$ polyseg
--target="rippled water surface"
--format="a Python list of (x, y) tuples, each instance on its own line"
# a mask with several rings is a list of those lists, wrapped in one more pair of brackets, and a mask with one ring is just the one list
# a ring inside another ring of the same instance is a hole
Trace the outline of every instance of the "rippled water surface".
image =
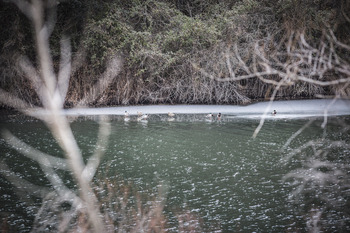
[[(322, 119), (313, 121), (309, 128), (296, 137), (286, 149), (280, 150), (289, 138), (309, 121), (309, 119), (289, 120), (267, 120), (257, 138), (253, 140), (252, 135), (259, 122), (255, 120), (228, 118), (224, 117), (220, 120), (207, 120), (201, 115), (176, 116), (171, 122), (166, 116), (154, 115), (148, 121), (124, 120), (118, 117), (111, 119), (112, 131), (108, 147), (101, 168), (111, 179), (117, 175), (130, 182), (141, 192), (157, 192), (157, 185), (162, 184), (167, 189), (165, 211), (169, 219), (169, 230), (176, 229), (176, 215), (184, 209), (189, 210), (201, 219), (204, 230), (220, 229), (224, 232), (271, 232), (306, 231), (306, 213), (296, 211), (297, 205), (288, 198), (296, 188), (294, 182), (282, 182), (282, 177), (289, 172), (298, 168), (300, 164), (297, 159), (285, 164), (282, 158), (294, 149), (311, 140), (323, 137), (349, 142), (349, 135), (341, 133), (342, 127), (338, 123), (339, 119), (349, 122), (346, 117), (332, 119), (326, 131), (321, 128)], [(11, 130), (15, 135), (39, 149), (56, 156), (62, 156), (61, 152), (43, 125), (36, 120), (3, 118), (1, 127)], [(17, 174), (39, 185), (48, 183), (36, 165), (6, 146), (3, 139), (0, 145), (1, 157)], [(17, 220), (23, 224), (23, 230), (27, 229), (33, 215), (23, 202), (16, 202), (14, 189), (5, 179), (1, 177), (1, 212), (15, 216), (20, 215), (27, 219)], [(83, 151), (87, 158), (94, 150), (98, 125), (93, 117), (78, 119), (72, 122), (72, 128)], [(349, 151), (343, 150), (340, 156), (349, 156)]]

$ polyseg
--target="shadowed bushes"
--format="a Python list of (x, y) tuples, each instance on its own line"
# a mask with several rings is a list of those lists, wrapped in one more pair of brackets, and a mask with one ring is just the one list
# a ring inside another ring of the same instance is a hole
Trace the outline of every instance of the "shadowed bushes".
[[(260, 1), (251, 0), (237, 1), (175, 1), (171, 0), (125, 1), (94, 1), (84, 2), (76, 1), (63, 1), (58, 5), (57, 26), (51, 37), (51, 47), (55, 69), (59, 66), (59, 42), (61, 33), (71, 35), (73, 55), (81, 56), (80, 63), (73, 68), (65, 107), (73, 106), (81, 102), (86, 92), (97, 83), (108, 65), (108, 60), (116, 56), (122, 57), (125, 62), (119, 75), (114, 77), (107, 90), (100, 95), (93, 104), (97, 106), (157, 103), (218, 104), (243, 104), (253, 100), (270, 98), (274, 86), (257, 78), (240, 81), (231, 81), (227, 84), (211, 80), (194, 66), (199, 67), (213, 77), (223, 79), (230, 77), (227, 65), (227, 53), (231, 58), (231, 67), (235, 69), (240, 66), (239, 60), (234, 60), (235, 52), (233, 45), (237, 45), (238, 52), (249, 69), (253, 66), (256, 45), (264, 44), (267, 58), (284, 49), (285, 37), (291, 31), (303, 31), (308, 42), (317, 43), (323, 33), (324, 25), (334, 26), (335, 35), (348, 45), (347, 33), (349, 29), (346, 13), (350, 6), (345, 1), (338, 5), (328, 1), (299, 1), (285, 0), (276, 2), (268, 0)], [(34, 48), (25, 46), (31, 34), (26, 21), (12, 5), (2, 3), (1, 7), (10, 17), (3, 17), (5, 21), (11, 19), (14, 23), (0, 39), (3, 53), (0, 57), (1, 75), (1, 88), (16, 94), (32, 103), (38, 103), (30, 84), (23, 80), (22, 74), (17, 72), (16, 58), (13, 54), (24, 53), (31, 58), (35, 58)], [(281, 87), (276, 98), (310, 98), (320, 94), (325, 95), (333, 95), (337, 91), (333, 88), (325, 88), (301, 82), (287, 87)], [(244, 70), (238, 70), (237, 75), (246, 74)], [(339, 77), (334, 72), (334, 78)]]

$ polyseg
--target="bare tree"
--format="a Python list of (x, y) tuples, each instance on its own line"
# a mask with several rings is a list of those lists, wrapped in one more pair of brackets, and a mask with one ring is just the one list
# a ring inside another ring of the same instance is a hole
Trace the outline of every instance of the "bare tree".
[[(36, 69), (29, 59), (23, 56), (19, 59), (19, 65), (26, 76), (32, 83), (41, 102), (41, 107), (34, 106), (5, 91), (0, 89), (0, 101), (26, 114), (40, 119), (46, 124), (64, 152), (66, 159), (60, 159), (46, 154), (26, 144), (7, 131), (3, 131), (3, 136), (12, 147), (18, 150), (25, 148), (25, 155), (38, 162), (54, 189), (56, 204), (68, 201), (72, 205), (75, 215), (79, 212), (87, 216), (89, 222), (94, 232), (107, 232), (96, 197), (92, 189), (91, 183), (108, 142), (110, 127), (108, 119), (101, 119), (95, 153), (91, 156), (85, 165), (82, 154), (76, 141), (69, 123), (63, 112), (63, 107), (68, 88), (69, 80), (71, 73), (71, 48), (68, 35), (61, 38), (61, 54), (60, 65), (58, 74), (54, 73), (52, 57), (50, 53), (49, 38), (54, 28), (56, 20), (56, 7), (59, 2), (55, 0), (42, 1), (38, 0), (27, 1), (23, 0), (12, 0), (33, 24), (37, 55), (38, 59)], [(84, 104), (91, 102), (104, 90), (115, 76), (120, 72), (122, 60), (116, 55), (111, 61), (102, 79), (85, 98)], [(54, 168), (68, 170), (72, 175), (78, 187), (78, 194), (66, 187)], [(2, 164), (2, 173), (12, 174), (10, 170), (6, 165)], [(23, 182), (11, 175), (13, 183), (18, 185)], [(50, 192), (43, 199), (52, 199), (54, 193)], [(67, 215), (64, 222), (68, 223), (74, 215)], [(42, 114), (37, 114), (40, 109)]]

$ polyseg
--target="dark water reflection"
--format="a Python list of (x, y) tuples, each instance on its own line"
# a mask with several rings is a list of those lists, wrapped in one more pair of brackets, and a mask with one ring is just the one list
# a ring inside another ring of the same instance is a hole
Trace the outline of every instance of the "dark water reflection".
[[(319, 127), (323, 120), (317, 120), (281, 153), (281, 149), (290, 136), (307, 123), (309, 119), (289, 120), (268, 120), (256, 139), (252, 139), (252, 135), (258, 124), (258, 120), (234, 119), (235, 118), (207, 121), (203, 116), (195, 115), (191, 116), (180, 116), (170, 123), (165, 116), (153, 116), (146, 123), (132, 120), (126, 122), (121, 118), (115, 117), (112, 121), (112, 132), (109, 145), (100, 170), (107, 171), (108, 177), (121, 176), (125, 180), (132, 182), (140, 192), (157, 192), (157, 186), (161, 183), (167, 187), (167, 198), (165, 211), (169, 217), (169, 229), (176, 229), (176, 214), (187, 208), (202, 219), (205, 229), (220, 229), (225, 232), (283, 232), (306, 231), (305, 220), (305, 213), (295, 210), (299, 207), (287, 199), (295, 188), (294, 182), (282, 182), (282, 177), (290, 171), (299, 167), (300, 163), (298, 159), (286, 164), (282, 162), (282, 158), (289, 151), (309, 141), (324, 136), (326, 132)], [(42, 124), (36, 121), (16, 121), (4, 119), (1, 126), (8, 128), (16, 135), (34, 146), (57, 156), (62, 156), (60, 151)], [(37, 166), (7, 147), (2, 139), (0, 146), (2, 151), (1, 158), (14, 170), (29, 180), (39, 183), (47, 183)], [(93, 152), (98, 125), (92, 118), (75, 120), (71, 126), (86, 157)], [(0, 212), (23, 216), (28, 219), (20, 220), (24, 230), (28, 228), (31, 212), (16, 202), (10, 185), (5, 179), (1, 178)], [(335, 121), (339, 120), (335, 117), (328, 126), (326, 138), (349, 141), (349, 135), (341, 132), (342, 127)], [(343, 151), (347, 156), (348, 151)]]

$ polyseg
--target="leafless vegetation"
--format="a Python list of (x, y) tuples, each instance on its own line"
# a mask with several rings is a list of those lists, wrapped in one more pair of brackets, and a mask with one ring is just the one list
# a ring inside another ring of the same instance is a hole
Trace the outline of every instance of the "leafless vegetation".
[[(192, 63), (193, 67), (199, 71), (206, 78), (220, 82), (229, 82), (242, 83), (256, 82), (260, 83), (260, 90), (265, 90), (270, 103), (287, 91), (291, 93), (291, 87), (296, 93), (313, 93), (320, 98), (333, 98), (333, 103), (338, 99), (349, 99), (350, 93), (350, 61), (348, 55), (350, 51), (349, 45), (340, 41), (330, 26), (325, 26), (318, 41), (308, 41), (306, 30), (289, 30), (279, 39), (274, 38), (279, 34), (269, 36), (264, 39), (241, 48), (237, 44), (229, 45), (225, 44), (218, 52), (220, 58), (218, 63)], [(301, 161), (301, 168), (292, 171), (284, 176), (283, 181), (294, 181), (295, 190), (291, 195), (291, 201), (299, 205), (306, 207), (297, 211), (309, 211), (309, 216), (305, 218), (306, 225), (308, 232), (330, 231), (334, 230), (341, 231), (348, 229), (350, 218), (349, 212), (345, 209), (348, 204), (349, 190), (349, 162), (348, 157), (349, 147), (348, 142), (331, 139), (327, 136), (328, 109), (324, 109), (324, 121), (320, 127), (324, 129), (324, 137), (310, 141), (300, 147), (295, 149), (284, 158), (284, 162), (288, 163), (296, 159)], [(272, 111), (269, 104), (260, 122), (252, 137), (257, 137), (264, 124), (265, 116)], [(290, 137), (283, 149), (287, 148), (293, 140), (311, 125), (312, 120)], [(348, 134), (349, 126), (346, 122), (339, 122), (343, 127), (342, 134)], [(324, 95), (326, 89), (332, 90), (333, 95), (329, 96)], [(329, 219), (333, 219), (335, 221), (330, 224)], [(309, 204), (310, 198), (315, 200)]]

